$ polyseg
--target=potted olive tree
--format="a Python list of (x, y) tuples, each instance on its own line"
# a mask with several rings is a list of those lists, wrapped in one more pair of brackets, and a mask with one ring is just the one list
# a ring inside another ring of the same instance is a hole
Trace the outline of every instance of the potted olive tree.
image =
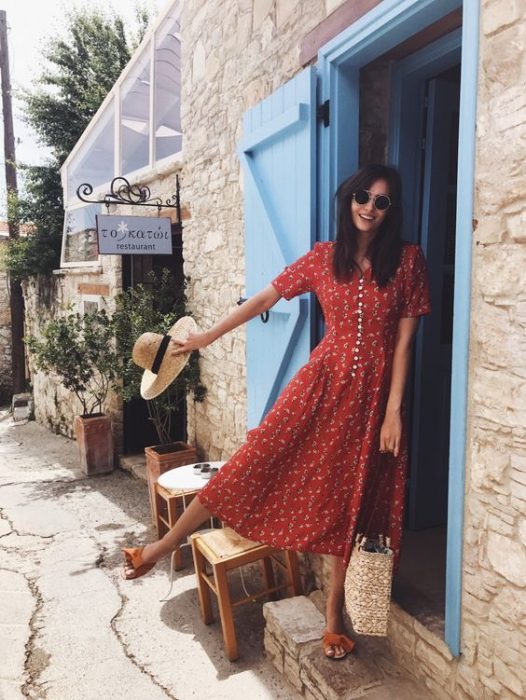
[(41, 337), (30, 336), (25, 338), (26, 345), (34, 360), (37, 368), (46, 372), (51, 372), (63, 383), (64, 387), (76, 395), (82, 407), (82, 414), (75, 416), (74, 429), (79, 449), (83, 471), (89, 475), (110, 472), (113, 468), (113, 443), (110, 418), (103, 413), (103, 405), (109, 391), (119, 376), (119, 362), (114, 340), (114, 334), (111, 320), (103, 310), (82, 315), (71, 312), (46, 324), (41, 333)]
[[(146, 332), (165, 334), (177, 319), (187, 315), (185, 288), (186, 280), (181, 290), (175, 283), (171, 273), (165, 269), (159, 273), (151, 273), (146, 284), (139, 284), (120, 293), (115, 300), (115, 310), (112, 317), (117, 349), (122, 361), (122, 389), (123, 401), (131, 401), (140, 397), (140, 387), (143, 370), (132, 361), (132, 349), (137, 337)], [(196, 447), (188, 445), (181, 435), (177, 435), (174, 418), (178, 411), (183, 411), (187, 396), (191, 395), (196, 402), (203, 402), (207, 389), (201, 384), (197, 352), (193, 352), (185, 368), (162, 394), (147, 402), (148, 414), (158, 437), (158, 444), (145, 447), (146, 463), (150, 493), (153, 499), (153, 485), (161, 474), (172, 468), (197, 461)]]

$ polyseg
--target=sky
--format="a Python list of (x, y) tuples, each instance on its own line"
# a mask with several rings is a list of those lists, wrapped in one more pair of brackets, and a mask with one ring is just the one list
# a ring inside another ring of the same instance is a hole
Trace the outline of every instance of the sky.
[[(17, 162), (29, 164), (38, 164), (46, 157), (46, 150), (39, 145), (36, 137), (21, 120), (21, 108), (16, 99), (16, 91), (22, 87), (30, 87), (42, 69), (43, 65), (41, 51), (49, 37), (63, 34), (65, 8), (96, 7), (105, 11), (110, 7), (134, 28), (134, 18), (135, 0), (111, 0), (107, 2), (92, 0), (88, 3), (72, 0), (0, 0), (0, 9), (5, 10), (7, 18), (10, 68), (13, 97), (14, 130)], [(3, 146), (0, 155), (1, 170), (0, 181), (0, 210), (4, 211), (5, 189)], [(139, 3), (157, 13), (166, 4), (166, 0), (145, 0)]]

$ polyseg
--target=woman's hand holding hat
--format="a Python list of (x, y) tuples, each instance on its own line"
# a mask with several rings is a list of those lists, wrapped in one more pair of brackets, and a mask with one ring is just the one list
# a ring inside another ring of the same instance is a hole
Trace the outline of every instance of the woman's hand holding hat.
[(178, 355), (187, 352), (200, 349), (207, 346), (212, 342), (213, 338), (211, 337), (209, 332), (205, 332), (201, 333), (190, 333), (185, 340), (173, 338), (171, 340), (171, 347), (169, 351), (169, 355)]

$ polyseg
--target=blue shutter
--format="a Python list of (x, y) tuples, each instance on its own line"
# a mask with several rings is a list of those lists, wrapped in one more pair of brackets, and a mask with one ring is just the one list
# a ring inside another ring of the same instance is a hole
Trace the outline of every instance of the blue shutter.
[[(251, 296), (267, 285), (286, 266), (311, 249), (315, 238), (316, 126), (316, 71), (310, 66), (244, 115), (243, 137), (238, 149), (244, 172), (246, 284), (246, 295)], [(311, 301), (308, 294), (288, 301), (282, 299), (270, 310), (268, 322), (264, 323), (259, 317), (248, 323), (247, 330), (247, 363), (248, 429), (257, 426), (284, 387), (308, 357), (311, 349)]]

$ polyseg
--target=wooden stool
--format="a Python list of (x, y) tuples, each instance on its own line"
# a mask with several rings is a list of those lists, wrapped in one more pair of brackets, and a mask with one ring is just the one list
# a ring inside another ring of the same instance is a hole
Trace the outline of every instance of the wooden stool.
[[(210, 589), (216, 594), (218, 603), (227, 658), (232, 662), (239, 657), (233, 617), (233, 608), (267, 595), (274, 597), (276, 592), (285, 588), (289, 589), (290, 595), (302, 595), (302, 590), (296, 553), (288, 550), (283, 550), (284, 564), (275, 556), (278, 551), (267, 545), (256, 543), (242, 537), (229, 527), (202, 534), (198, 532), (191, 535), (192, 550), (197, 580), (201, 615), (205, 624), (211, 624), (213, 619)], [(232, 602), (230, 596), (227, 575), (229, 571), (258, 560), (262, 562), (265, 583), (266, 587), (261, 591)], [(275, 585), (273, 561), (286, 571), (287, 582), (282, 585)], [(206, 570), (207, 562), (212, 566), (212, 576)]]
[[(155, 506), (154, 510), (155, 524), (158, 540), (165, 535), (175, 524), (187, 505), (191, 502), (198, 492), (197, 490), (193, 491), (171, 491), (156, 483), (154, 485), (154, 492)], [(182, 556), (180, 546), (173, 551), (173, 569), (178, 570), (183, 568)]]

